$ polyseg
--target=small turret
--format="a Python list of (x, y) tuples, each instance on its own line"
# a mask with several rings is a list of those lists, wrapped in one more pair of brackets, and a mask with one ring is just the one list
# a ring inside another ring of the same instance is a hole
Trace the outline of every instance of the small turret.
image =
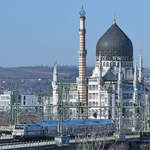
[(118, 116), (119, 120), (118, 121), (118, 131), (121, 135), (122, 129), (122, 75), (121, 62), (119, 64), (118, 79)]
[(122, 65), (120, 61), (119, 65), (118, 76), (118, 84), (121, 89), (122, 87), (122, 66), (120, 65)]
[(102, 68), (101, 55), (99, 55), (99, 78), (100, 82), (99, 80), (100, 84), (102, 84)]
[(116, 18), (113, 19), (113, 24), (116, 24)]
[(139, 69), (139, 78), (138, 79), (140, 84), (142, 82), (143, 78), (142, 74), (143, 68), (143, 63), (142, 56), (140, 56), (140, 60)]
[[(53, 93), (53, 98), (52, 103), (53, 105), (57, 105), (58, 101), (58, 94), (57, 90), (58, 86), (58, 77), (57, 68), (57, 64), (54, 65), (53, 74), (53, 79), (52, 83)], [(53, 119), (56, 119), (57, 109), (56, 107), (53, 108), (53, 112), (54, 114)]]
[(135, 64), (134, 72), (134, 76), (133, 85), (134, 89), (137, 89), (137, 66)]
[(54, 65), (53, 73), (53, 77), (52, 86), (53, 90), (56, 90), (57, 88), (58, 77), (57, 68), (57, 64)]
[(58, 76), (57, 71), (57, 64), (54, 65), (53, 74), (53, 80), (56, 84), (57, 82), (57, 74)]

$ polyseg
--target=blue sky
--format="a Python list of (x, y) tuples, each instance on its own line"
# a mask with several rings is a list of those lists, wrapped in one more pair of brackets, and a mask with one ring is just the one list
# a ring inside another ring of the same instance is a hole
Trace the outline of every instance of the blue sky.
[(86, 33), (87, 41), (86, 48), (88, 52), (87, 57), (87, 65), (95, 65), (95, 54), (96, 44), (98, 40), (108, 28), (112, 25), (114, 16), (116, 15), (117, 23), (132, 41), (134, 49), (134, 58), (138, 63), (139, 56), (142, 55), (144, 60), (144, 66), (150, 67), (150, 18), (150, 0), (0, 0), (0, 66), (6, 66), (10, 67), (15, 66), (53, 65), (56, 61), (60, 64), (69, 64), (78, 65), (78, 57), (77, 52), (79, 48), (79, 36), (78, 32), (79, 28), (79, 12), (83, 3), (85, 8), (87, 17), (86, 21), (87, 35)]

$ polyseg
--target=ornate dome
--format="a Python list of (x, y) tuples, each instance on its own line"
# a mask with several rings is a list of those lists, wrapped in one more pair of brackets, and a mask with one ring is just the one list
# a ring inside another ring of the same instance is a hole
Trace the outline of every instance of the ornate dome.
[(98, 55), (105, 56), (110, 60), (112, 59), (112, 56), (123, 56), (127, 57), (128, 60), (132, 60), (133, 56), (133, 48), (131, 40), (126, 36), (126, 35), (119, 27), (116, 23), (115, 21), (114, 23), (104, 34), (98, 41), (96, 47), (96, 57), (100, 56)]

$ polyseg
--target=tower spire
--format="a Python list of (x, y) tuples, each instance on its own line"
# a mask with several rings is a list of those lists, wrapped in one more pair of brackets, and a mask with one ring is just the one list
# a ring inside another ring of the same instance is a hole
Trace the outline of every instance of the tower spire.
[(141, 84), (143, 78), (142, 75), (143, 67), (143, 63), (142, 56), (140, 56), (140, 60), (139, 69), (139, 78), (138, 79)]
[(57, 82), (57, 74), (58, 76), (57, 71), (57, 62), (54, 66), (53, 73), (53, 80), (56, 84)]
[(86, 13), (84, 9), (83, 4), (80, 11), (80, 17), (85, 17)]

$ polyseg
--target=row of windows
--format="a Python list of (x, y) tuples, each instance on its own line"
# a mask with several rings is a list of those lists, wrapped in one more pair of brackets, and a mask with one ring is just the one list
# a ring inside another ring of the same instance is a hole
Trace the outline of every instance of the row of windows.
[(124, 99), (132, 99), (133, 98), (133, 94), (131, 93), (124, 93), (123, 96)]
[(8, 101), (0, 101), (0, 106), (5, 106), (10, 105), (10, 102)]
[(99, 103), (94, 101), (92, 102), (87, 103), (90, 105), (88, 106), (107, 106), (106, 102), (102, 101), (100, 105), (98, 104)]
[[(131, 93), (124, 93), (123, 95), (123, 99), (132, 99), (133, 98), (133, 94)], [(142, 97), (141, 94), (138, 94), (138, 98), (140, 99)], [(118, 99), (118, 94), (117, 95), (116, 93), (115, 98)]]
[(106, 117), (108, 114), (108, 110), (104, 109), (98, 110), (91, 109), (93, 110), (89, 110), (89, 116), (91, 116), (95, 113), (100, 116), (102, 117), (102, 116)]
[(3, 100), (9, 100), (10, 98), (10, 96), (2, 96), (1, 94), (0, 99)]
[(8, 106), (2, 106), (4, 107), (0, 107), (0, 111), (5, 111), (11, 108)]
[[(108, 67), (115, 66), (119, 67), (119, 62), (104, 62), (102, 63), (103, 67)], [(132, 63), (127, 62), (123, 62), (120, 64), (124, 67), (132, 67)]]
[(89, 94), (88, 98), (91, 99), (98, 99), (98, 93), (89, 93)]
[(89, 106), (98, 106), (98, 102), (89, 102)]
[(89, 87), (89, 90), (98, 90), (98, 85), (89, 85), (88, 89)]

